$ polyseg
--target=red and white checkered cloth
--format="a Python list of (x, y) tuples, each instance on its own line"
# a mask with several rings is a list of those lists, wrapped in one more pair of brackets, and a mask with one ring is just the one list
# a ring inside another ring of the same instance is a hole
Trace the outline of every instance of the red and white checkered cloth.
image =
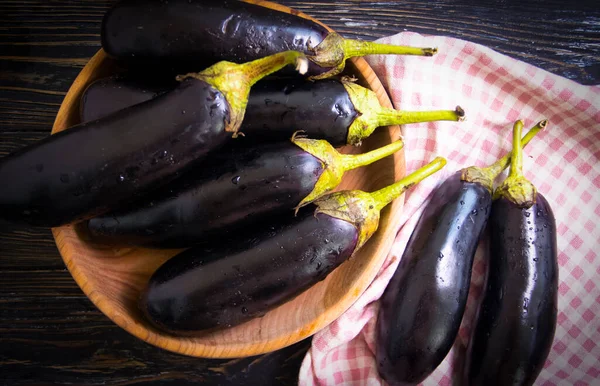
[[(584, 86), (473, 43), (451, 38), (427, 36), (405, 32), (378, 41), (395, 44), (439, 48), (439, 53), (432, 58), (407, 56), (372, 56), (367, 58), (387, 89), (397, 109), (412, 110), (448, 109), (460, 104), (466, 112), (467, 120), (461, 123), (445, 122), (406, 125), (403, 129), (408, 173), (413, 171), (439, 155), (447, 158), (448, 164), (444, 169), (407, 192), (400, 230), (388, 258), (374, 281), (350, 309), (314, 337), (299, 373), (299, 385), (383, 385), (374, 360), (375, 324), (381, 295), (401, 259), (405, 246), (430, 194), (437, 184), (460, 168), (472, 165), (486, 166), (510, 150), (513, 123), (518, 119), (524, 120), (526, 130), (542, 119), (549, 119), (549, 126), (535, 138), (525, 150), (524, 172), (551, 204), (557, 221), (559, 280), (558, 324), (551, 352), (536, 385), (598, 385), (600, 374), (600, 86)], [(484, 246), (480, 245), (476, 256), (467, 308), (456, 344), (446, 359), (422, 385), (452, 385), (455, 354), (466, 346), (478, 299), (482, 291)]]

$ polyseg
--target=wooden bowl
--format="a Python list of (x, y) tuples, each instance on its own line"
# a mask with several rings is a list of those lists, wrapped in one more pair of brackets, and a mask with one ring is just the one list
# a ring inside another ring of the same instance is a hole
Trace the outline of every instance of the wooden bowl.
[[(220, 358), (251, 356), (276, 350), (292, 344), (308, 337), (325, 327), (350, 307), (372, 281), (387, 256), (399, 227), (398, 220), (404, 201), (402, 196), (382, 211), (379, 229), (362, 249), (325, 279), (292, 300), (271, 311), (264, 316), (233, 328), (226, 329), (195, 338), (171, 336), (155, 329), (143, 319), (136, 306), (136, 300), (152, 273), (177, 251), (106, 248), (92, 247), (80, 239), (72, 226), (54, 228), (53, 233), (59, 250), (67, 267), (82, 290), (101, 311), (119, 326), (140, 339), (167, 350), (190, 356)], [(84, 89), (95, 80), (115, 72), (116, 65), (101, 49), (88, 63), (75, 80), (62, 104), (53, 127), (52, 134), (79, 123), (79, 101)], [(390, 184), (405, 175), (404, 153), (400, 151), (393, 156), (347, 174), (338, 189), (357, 189), (372, 191)], [(358, 77), (358, 82), (376, 92), (382, 105), (393, 107), (381, 83), (365, 60), (358, 58), (347, 62), (348, 71)], [(397, 126), (379, 129), (358, 148), (344, 147), (345, 152), (367, 151), (398, 139), (401, 131)], [(306, 15), (277, 4), (264, 1), (250, 1), (264, 6), (311, 19)]]

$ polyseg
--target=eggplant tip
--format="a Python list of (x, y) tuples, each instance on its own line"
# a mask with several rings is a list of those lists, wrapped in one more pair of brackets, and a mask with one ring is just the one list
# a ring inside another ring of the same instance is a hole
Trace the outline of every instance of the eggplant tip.
[(466, 115), (464, 109), (460, 106), (457, 105), (455, 109), (456, 115), (457, 113), (458, 119), (459, 121), (463, 121), (466, 119)]

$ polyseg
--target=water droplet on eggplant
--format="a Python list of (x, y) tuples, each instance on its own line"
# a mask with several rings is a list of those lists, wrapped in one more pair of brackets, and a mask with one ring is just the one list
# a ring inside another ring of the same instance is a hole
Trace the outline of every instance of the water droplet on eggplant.
[(462, 200), (460, 200), (460, 205), (464, 205), (466, 203)]
[(242, 307), (241, 310), (242, 313), (245, 314), (249, 311), (248, 310), (246, 307)]
[(231, 179), (231, 180), (233, 184), (237, 185), (239, 182), (241, 178), (240, 176), (236, 176)]

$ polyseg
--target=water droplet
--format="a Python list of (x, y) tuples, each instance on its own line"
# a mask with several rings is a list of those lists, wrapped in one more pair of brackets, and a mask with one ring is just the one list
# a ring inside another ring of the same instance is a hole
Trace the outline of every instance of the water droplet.
[(121, 174), (121, 175), (118, 176), (117, 179), (118, 182), (122, 182), (125, 181), (125, 176)]
[(524, 298), (523, 305), (523, 307), (524, 311), (528, 311), (529, 301), (529, 299), (528, 298)]
[(541, 216), (542, 214), (541, 210), (538, 210), (536, 213), (537, 216)]
[(182, 115), (185, 115), (187, 113), (185, 112), (187, 111), (183, 110), (181, 111)]
[(549, 226), (545, 223), (544, 225), (543, 223), (543, 227), (546, 228)]
[(460, 204), (463, 205), (466, 203), (462, 200), (460, 200)]
[(533, 258), (533, 261), (537, 262), (539, 259), (537, 258)]
[(318, 260), (316, 269), (319, 270), (321, 268), (322, 264), (323, 263), (319, 261)]
[(245, 313), (244, 314), (248, 312), (248, 309), (246, 307), (242, 307), (241, 311), (243, 312), (241, 313)]
[(444, 257), (444, 254), (441, 252), (440, 251), (438, 258), (441, 259)]
[(472, 210), (471, 214), (476, 215), (477, 215), (478, 212), (477, 209), (473, 209), (475, 210)]
[(530, 217), (531, 213), (532, 212), (525, 212), (525, 216), (528, 217)]
[(329, 243), (330, 242), (329, 239), (325, 238), (324, 241), (325, 243)]
[(61, 174), (60, 177), (60, 181), (64, 183), (68, 183), (70, 180), (69, 175), (67, 174)]
[(237, 185), (239, 182), (241, 178), (240, 176), (236, 176), (231, 179), (231, 180), (233, 184)]

